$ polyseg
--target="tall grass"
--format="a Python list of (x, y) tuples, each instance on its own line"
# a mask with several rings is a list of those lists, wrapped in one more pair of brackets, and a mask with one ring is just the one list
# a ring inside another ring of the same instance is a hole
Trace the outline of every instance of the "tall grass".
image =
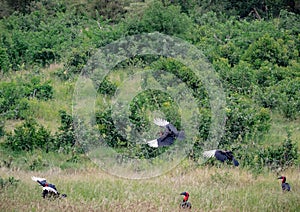
[[(130, 180), (115, 177), (103, 172), (97, 168), (88, 168), (84, 170), (70, 169), (63, 171), (59, 169), (55, 169), (42, 172), (18, 171), (9, 170), (2, 168), (0, 174), (4, 179), (10, 176), (21, 180), (17, 186), (10, 186), (0, 192), (0, 211), (171, 211), (178, 211), (182, 198), (179, 194), (183, 191), (188, 191), (190, 194), (190, 201), (192, 204), (192, 211), (300, 211), (300, 192), (297, 191), (300, 186), (299, 178), (300, 174), (298, 170), (292, 169), (284, 173), (287, 177), (288, 181), (292, 187), (292, 191), (287, 193), (282, 193), (280, 182), (274, 174), (267, 172), (259, 176), (254, 176), (245, 170), (228, 166), (221, 166), (220, 168), (210, 167), (197, 167), (192, 166), (187, 167), (180, 166), (168, 173), (159, 177), (143, 180)], [(33, 175), (45, 177), (51, 182), (55, 183), (59, 191), (68, 195), (67, 199), (59, 199), (52, 201), (42, 199), (40, 186), (29, 178)]]

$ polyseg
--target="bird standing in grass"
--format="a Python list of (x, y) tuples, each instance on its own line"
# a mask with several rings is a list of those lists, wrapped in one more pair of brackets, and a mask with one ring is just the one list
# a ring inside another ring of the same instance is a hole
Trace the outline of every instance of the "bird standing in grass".
[(191, 209), (191, 207), (192, 207), (190, 202), (188, 202), (189, 197), (189, 193), (187, 192), (183, 192), (179, 195), (184, 195), (183, 200), (180, 204), (180, 209)]
[(290, 186), (287, 182), (286, 184), (286, 177), (285, 176), (282, 176), (278, 177), (278, 179), (282, 179), (282, 190), (285, 191), (290, 191)]
[(57, 197), (61, 197), (63, 198), (68, 196), (65, 194), (60, 195), (60, 194), (57, 190), (54, 184), (51, 184), (47, 182), (45, 178), (34, 177), (33, 175), (32, 180), (36, 182), (37, 182), (43, 187), (43, 191), (42, 196), (44, 198), (48, 197), (52, 197), (57, 198)]
[(235, 166), (239, 166), (239, 162), (234, 158), (233, 153), (232, 151), (216, 150), (210, 150), (208, 151), (204, 151), (203, 154), (204, 157), (209, 158), (215, 157), (218, 160), (222, 162), (226, 161), (227, 160), (232, 161), (234, 165)]
[(174, 143), (175, 139), (183, 140), (185, 137), (184, 132), (182, 131), (178, 131), (175, 126), (168, 122), (168, 121), (161, 119), (157, 119), (159, 118), (155, 119), (154, 118), (154, 123), (159, 126), (164, 127), (165, 129), (164, 133), (157, 139), (149, 141), (147, 143), (149, 146), (157, 148), (157, 147), (168, 146), (172, 145)]

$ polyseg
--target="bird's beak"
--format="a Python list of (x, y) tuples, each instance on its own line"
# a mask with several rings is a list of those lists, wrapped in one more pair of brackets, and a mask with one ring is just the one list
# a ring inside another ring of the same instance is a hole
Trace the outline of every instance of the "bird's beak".
[(182, 193), (179, 194), (181, 195), (186, 195), (186, 192), (182, 192)]
[(276, 179), (282, 179), (282, 176), (281, 176)]

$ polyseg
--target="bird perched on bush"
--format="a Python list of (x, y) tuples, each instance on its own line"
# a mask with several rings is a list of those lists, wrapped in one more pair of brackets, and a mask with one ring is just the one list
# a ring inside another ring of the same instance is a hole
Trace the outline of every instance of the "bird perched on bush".
[(278, 179), (282, 179), (282, 185), (281, 183), (282, 187), (282, 190), (285, 191), (290, 191), (290, 186), (287, 182), (286, 184), (286, 177), (285, 176), (281, 176), (279, 177), (278, 178)]
[(180, 204), (180, 208), (183, 209), (191, 209), (191, 207), (192, 207), (190, 202), (188, 202), (189, 197), (189, 193), (187, 192), (183, 192), (179, 195), (184, 195), (183, 200)]
[(47, 182), (45, 178), (34, 177), (33, 175), (32, 180), (38, 182), (43, 188), (42, 197), (44, 198), (48, 197), (52, 197), (56, 198), (59, 197), (64, 198), (68, 196), (65, 194), (61, 194), (60, 196), (60, 194), (57, 190), (54, 184), (51, 184)]
[(157, 118), (158, 119), (154, 119), (154, 123), (157, 125), (165, 128), (165, 130), (160, 137), (154, 140), (148, 141), (147, 143), (149, 146), (157, 148), (157, 147), (168, 146), (172, 145), (174, 143), (175, 139), (183, 140), (185, 137), (184, 132), (182, 131), (178, 131), (174, 125), (165, 120)]
[(227, 160), (232, 161), (234, 165), (235, 166), (239, 166), (239, 162), (234, 158), (233, 153), (232, 151), (216, 150), (210, 150), (208, 151), (204, 151), (203, 154), (204, 157), (209, 158), (215, 157), (218, 160), (222, 162), (226, 161)]

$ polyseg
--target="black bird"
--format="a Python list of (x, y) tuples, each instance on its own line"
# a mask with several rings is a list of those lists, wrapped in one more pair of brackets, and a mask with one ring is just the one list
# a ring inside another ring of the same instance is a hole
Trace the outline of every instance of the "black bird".
[(33, 175), (32, 180), (38, 182), (43, 188), (42, 196), (43, 198), (50, 197), (55, 197), (55, 198), (59, 197), (64, 198), (68, 196), (65, 194), (60, 194), (57, 190), (54, 184), (51, 184), (47, 182), (45, 178), (34, 177)]
[(278, 179), (282, 179), (282, 190), (285, 191), (290, 191), (290, 186), (287, 182), (286, 184), (286, 177), (285, 176), (282, 176), (278, 177)]
[(189, 193), (187, 192), (183, 192), (179, 195), (184, 195), (183, 201), (180, 203), (180, 208), (183, 209), (191, 209), (192, 206), (190, 202), (188, 202), (189, 197)]
[(239, 166), (239, 162), (234, 158), (233, 153), (232, 151), (216, 150), (208, 150), (210, 151), (205, 151), (203, 152), (203, 156), (209, 158), (214, 157), (218, 160), (222, 162), (227, 161), (225, 160), (229, 160), (233, 162), (234, 166)]
[(168, 121), (161, 119), (154, 119), (154, 123), (157, 125), (165, 128), (165, 130), (159, 138), (154, 140), (148, 141), (147, 144), (152, 147), (156, 147), (154, 148), (165, 146), (169, 146), (173, 144), (175, 139), (183, 140), (185, 137), (184, 132), (182, 131), (178, 131), (175, 126), (168, 122)]

